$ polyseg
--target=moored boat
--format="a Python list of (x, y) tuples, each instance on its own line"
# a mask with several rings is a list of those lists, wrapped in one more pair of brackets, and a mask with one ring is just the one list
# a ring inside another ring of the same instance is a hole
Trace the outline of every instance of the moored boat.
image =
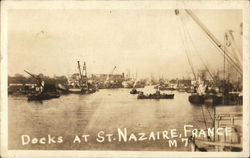
[(138, 89), (133, 88), (130, 92), (130, 94), (137, 94), (141, 91), (136, 90)]

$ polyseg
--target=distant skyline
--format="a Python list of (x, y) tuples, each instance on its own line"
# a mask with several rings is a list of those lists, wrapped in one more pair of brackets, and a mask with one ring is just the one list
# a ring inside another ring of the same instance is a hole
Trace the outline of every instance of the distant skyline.
[[(26, 74), (23, 70), (27, 70), (33, 73), (42, 73), (49, 76), (58, 75), (65, 75), (72, 74), (77, 72), (77, 61), (80, 60), (83, 66), (84, 60), (87, 64), (87, 70), (89, 74), (93, 74), (110, 73), (115, 65), (117, 68), (114, 73), (128, 73), (133, 74), (137, 73), (139, 78), (152, 76), (171, 78), (192, 76), (190, 66), (188, 62), (183, 42), (182, 30), (186, 28), (190, 34), (193, 42), (186, 43), (188, 47), (196, 48), (203, 59), (211, 70), (214, 71), (223, 67), (223, 57), (213, 45), (209, 41), (204, 33), (184, 11), (180, 9), (180, 15), (176, 16), (174, 10), (165, 10), (160, 10), (10, 10), (8, 13), (8, 67), (9, 75), (20, 74)], [(242, 38), (240, 25), (242, 21), (242, 14), (241, 10), (193, 10), (194, 13), (223, 44), (225, 31), (232, 30), (234, 35), (237, 46), (242, 54)], [(196, 71), (199, 69), (204, 68), (194, 48), (189, 55)], [(181, 24), (185, 23), (185, 27)]]

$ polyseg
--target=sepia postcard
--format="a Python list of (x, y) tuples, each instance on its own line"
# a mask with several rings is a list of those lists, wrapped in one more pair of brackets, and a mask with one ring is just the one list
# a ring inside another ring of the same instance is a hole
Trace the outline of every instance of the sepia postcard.
[(1, 1), (1, 151), (0, 158), (69, 157), (249, 157), (249, 62), (250, 58), (249, 47), (249, 22), (250, 18), (249, 1), (220, 0), (214, 1), (143, 1), (30, 1)]

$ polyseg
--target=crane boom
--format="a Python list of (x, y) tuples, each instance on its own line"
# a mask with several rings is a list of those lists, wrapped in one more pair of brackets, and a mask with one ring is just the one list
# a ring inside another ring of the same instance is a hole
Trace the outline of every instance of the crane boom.
[(112, 75), (116, 68), (116, 67), (115, 65), (110, 74)]
[(114, 67), (111, 72), (111, 73), (107, 75), (106, 81), (109, 81), (110, 78), (110, 74), (111, 76), (116, 68), (116, 66), (114, 66)]
[(32, 74), (29, 72), (25, 70), (23, 71), (25, 72), (34, 78), (37, 79), (36, 75)]
[(25, 70), (23, 71), (25, 72), (31, 76), (35, 79), (38, 85), (44, 87), (41, 82), (41, 79), (37, 76)]
[(240, 66), (228, 55), (228, 51), (225, 46), (223, 47), (221, 46), (223, 46), (219, 41), (209, 30), (198, 18), (198, 17), (195, 16), (191, 10), (188, 10), (186, 9), (187, 14), (191, 16), (191, 17), (201, 28), (208, 36), (220, 50), (221, 51), (223, 52), (226, 57), (227, 61), (229, 61), (236, 70), (242, 75), (242, 70)]
[(79, 73), (81, 81), (80, 82), (80, 86), (82, 87), (83, 80), (82, 75), (80, 63), (80, 61), (77, 61), (78, 65)]

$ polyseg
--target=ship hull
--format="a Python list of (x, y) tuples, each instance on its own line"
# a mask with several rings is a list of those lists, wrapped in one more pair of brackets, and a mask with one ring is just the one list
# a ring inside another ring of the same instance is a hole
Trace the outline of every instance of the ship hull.
[(173, 99), (174, 98), (174, 94), (163, 94), (159, 95), (138, 95), (137, 99)]
[(29, 95), (28, 97), (28, 101), (36, 101), (37, 100), (38, 101), (47, 100), (55, 98), (59, 98), (61, 96), (59, 94), (55, 93), (39, 93), (41, 94), (37, 94)]
[(222, 104), (222, 96), (210, 95), (206, 95), (208, 96), (204, 96), (204, 103), (208, 105), (215, 105)]
[(203, 104), (204, 102), (204, 97), (197, 94), (193, 94), (195, 95), (190, 95), (188, 99), (190, 103), (195, 104)]

